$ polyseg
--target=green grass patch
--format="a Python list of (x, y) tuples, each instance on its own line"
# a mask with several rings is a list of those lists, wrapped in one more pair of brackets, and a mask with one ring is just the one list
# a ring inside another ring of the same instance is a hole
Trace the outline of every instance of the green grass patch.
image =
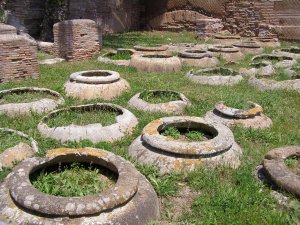
[(289, 169), (298, 174), (300, 174), (300, 158), (298, 157), (290, 157), (286, 159), (285, 162), (286, 165)]
[(123, 52), (112, 53), (107, 55), (106, 57), (112, 60), (130, 60), (131, 58), (131, 54), (128, 52), (127, 52), (121, 51)]
[(195, 75), (204, 76), (234, 76), (239, 75), (239, 73), (225, 68), (215, 68), (217, 69), (212, 69), (205, 71), (196, 72)]
[(229, 107), (239, 109), (245, 109), (249, 108), (249, 104), (247, 102), (248, 100), (247, 99), (235, 98), (234, 97), (232, 98), (227, 100), (224, 104)]
[(178, 187), (177, 183), (178, 183), (182, 176), (183, 175), (174, 173), (168, 175), (162, 176), (159, 175), (159, 171), (156, 167), (149, 165), (137, 165), (137, 167), (146, 177), (151, 183), (155, 190), (158, 194), (159, 196), (163, 196), (176, 195), (177, 191), (178, 191)]
[(0, 132), (0, 153), (1, 153), (7, 149), (15, 146), (22, 142), (23, 143), (28, 144), (30, 147), (31, 145), (30, 141), (25, 138), (24, 138), (12, 133), (1, 131)]
[(54, 117), (49, 119), (46, 123), (51, 127), (56, 127), (67, 126), (71, 124), (79, 125), (83, 126), (85, 125), (99, 123), (103, 125), (103, 126), (107, 126), (116, 123), (116, 116), (118, 116), (118, 113), (114, 111), (103, 110), (95, 111), (97, 110), (93, 111), (63, 111)]
[[(78, 143), (66, 143), (62, 146), (75, 148), (90, 147), (101, 148), (115, 153), (136, 164), (139, 171), (146, 175), (160, 197), (171, 195), (176, 195), (179, 183), (186, 183), (199, 192), (199, 197), (195, 198), (191, 211), (187, 211), (177, 221), (171, 220), (166, 221), (167, 224), (236, 224), (299, 224), (299, 209), (283, 208), (273, 199), (270, 188), (259, 183), (253, 175), (256, 167), (261, 164), (267, 152), (278, 147), (294, 145), (300, 145), (300, 131), (299, 127), (300, 109), (300, 93), (289, 91), (273, 91), (261, 92), (248, 85), (247, 79), (232, 87), (201, 85), (190, 82), (184, 75), (192, 68), (184, 66), (182, 71), (162, 74), (136, 72), (134, 68), (99, 63), (95, 59), (78, 62), (65, 62), (51, 66), (40, 65), (40, 78), (1, 84), (1, 90), (22, 86), (33, 86), (49, 88), (64, 94), (64, 84), (72, 73), (87, 70), (111, 70), (119, 72), (131, 85), (131, 90), (111, 101), (126, 108), (129, 100), (132, 96), (145, 90), (175, 90), (187, 96), (192, 103), (192, 107), (188, 107), (185, 115), (203, 117), (208, 111), (212, 110), (217, 102), (224, 101), (228, 106), (242, 108), (243, 102), (248, 100), (256, 102), (264, 108), (264, 113), (273, 120), (273, 124), (271, 128), (263, 130), (247, 129), (236, 127), (232, 129), (236, 140), (243, 150), (242, 162), (241, 167), (235, 170), (220, 168), (213, 170), (198, 170), (185, 177), (180, 174), (172, 174), (164, 176), (159, 175), (158, 170), (144, 166), (139, 166), (128, 154), (128, 147), (141, 133), (144, 127), (154, 120), (168, 115), (160, 113), (148, 113), (137, 110), (131, 109), (138, 119), (139, 124), (132, 134), (119, 141), (112, 143), (100, 143), (94, 144), (87, 141), (82, 141)], [(194, 34), (185, 32), (180, 33), (158, 32), (133, 32), (131, 33), (115, 34), (104, 37), (104, 49), (133, 47), (134, 45), (152, 43), (156, 44), (183, 43), (202, 43), (196, 40)], [(42, 137), (36, 127), (42, 116), (36, 115), (29, 117), (19, 117), (11, 118), (0, 114), (0, 127), (10, 127), (15, 130), (19, 130), (33, 137), (39, 144), (39, 156), (44, 156), (49, 149), (59, 148), (63, 145), (57, 141)], [(236, 64), (226, 64), (223, 59), (221, 66), (238, 71), (239, 67), (245, 67), (250, 65), (252, 57), (246, 57)], [(66, 97), (65, 107), (88, 103), (98, 103), (99, 99), (81, 102), (77, 99)], [(296, 44), (284, 42), (283, 46), (288, 47)], [(5, 177), (8, 172), (0, 172), (0, 176)], [(275, 49), (267, 48), (270, 52)], [(294, 201), (299, 202), (295, 197)]]
[(34, 187), (44, 193), (51, 195), (65, 197), (80, 197), (89, 195), (93, 195), (106, 190), (111, 187), (114, 183), (115, 177), (110, 174), (109, 177), (102, 175), (108, 173), (98, 168), (78, 163), (74, 163), (70, 165), (65, 165), (61, 167), (51, 168), (50, 172), (45, 169), (38, 172), (31, 177), (31, 181)]
[(255, 63), (261, 63), (265, 61), (269, 61), (273, 64), (275, 64), (283, 60), (277, 57), (272, 57), (266, 56), (264, 57), (259, 57), (254, 60)]
[(18, 92), (20, 93), (7, 94), (0, 96), (0, 104), (19, 103), (26, 103), (40, 100), (45, 98), (52, 99), (57, 99), (57, 98), (51, 95), (44, 92)]
[(195, 130), (180, 130), (174, 127), (168, 127), (168, 128), (164, 130), (161, 134), (165, 136), (171, 137), (176, 140), (189, 141), (203, 141), (207, 140), (207, 137), (202, 132)]
[(145, 91), (140, 94), (140, 98), (147, 102), (154, 104), (165, 103), (173, 101), (176, 101), (181, 100), (180, 96), (179, 94), (174, 92), (160, 91)]
[(37, 57), (38, 55), (38, 60), (43, 60), (55, 58), (55, 56), (51, 55), (41, 51), (38, 51)]

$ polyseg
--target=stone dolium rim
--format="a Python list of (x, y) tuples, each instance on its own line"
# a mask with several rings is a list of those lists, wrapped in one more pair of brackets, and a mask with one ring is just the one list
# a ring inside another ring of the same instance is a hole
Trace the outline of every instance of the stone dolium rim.
[[(100, 149), (88, 148), (82, 149), (57, 149), (48, 152), (46, 158), (32, 158), (23, 162), (7, 177), (5, 181), (0, 187), (0, 210), (5, 219), (9, 221), (23, 223), (27, 221), (35, 223), (40, 222), (47, 224), (56, 224), (58, 220), (62, 219), (69, 224), (97, 224), (101, 221), (101, 224), (145, 224), (158, 218), (159, 212), (158, 200), (156, 194), (148, 181), (135, 168), (131, 163), (114, 154)], [(34, 188), (30, 180), (30, 175), (37, 171), (50, 166), (65, 163), (73, 163), (73, 162), (94, 164), (95, 165), (104, 167), (119, 175), (115, 185), (104, 192), (83, 197), (58, 197), (45, 194)], [(16, 212), (11, 215), (11, 211)]]
[(272, 63), (277, 68), (283, 68), (290, 67), (297, 64), (297, 61), (291, 57), (286, 56), (282, 56), (274, 54), (259, 54), (261, 55), (254, 56), (251, 60), (254, 62), (261, 60), (270, 61), (274, 60), (278, 60), (278, 62)]
[[(189, 71), (186, 75), (191, 81), (197, 83), (201, 84), (216, 85), (227, 85), (231, 86), (237, 84), (243, 80), (242, 76), (236, 72), (230, 69), (218, 67), (213, 67), (215, 68), (201, 69), (194, 72), (193, 70)], [(222, 72), (226, 74), (222, 76)], [(211, 75), (206, 75), (208, 73)]]
[(131, 59), (130, 65), (134, 67), (140, 72), (152, 72), (156, 73), (160, 72), (164, 73), (171, 72), (178, 72), (181, 70), (182, 66), (180, 59), (178, 57), (167, 54), (161, 54), (157, 53), (159, 54), (140, 54), (142, 55), (137, 54), (133, 55)]
[(64, 86), (67, 96), (78, 98), (82, 100), (90, 100), (100, 98), (104, 100), (108, 101), (123, 94), (126, 90), (130, 89), (129, 83), (125, 80), (121, 78), (119, 73), (114, 71), (106, 70), (94, 70), (90, 71), (82, 71), (71, 74), (70, 80), (66, 82)]
[(183, 64), (191, 65), (192, 66), (196, 66), (201, 68), (205, 68), (217, 66), (219, 64), (219, 60), (211, 54), (211, 53), (204, 49), (188, 49), (181, 51), (178, 55), (181, 59)]
[(285, 164), (285, 160), (291, 157), (300, 157), (300, 146), (290, 146), (288, 147), (278, 148), (273, 150), (266, 154), (265, 158), (263, 162), (264, 171), (269, 179), (273, 182), (279, 187), (295, 195), (300, 199), (300, 176), (290, 171), (288, 167)]
[(278, 90), (282, 90), (295, 91), (300, 92), (300, 79), (291, 80), (281, 81), (277, 81), (269, 79), (264, 79), (266, 78), (259, 79), (254, 77), (250, 79), (249, 80), (249, 84), (254, 87), (261, 91)]
[(208, 48), (209, 51), (214, 52), (230, 53), (235, 53), (239, 52), (239, 49), (237, 47), (224, 45), (225, 46), (212, 46)]
[[(78, 142), (82, 140), (89, 140), (95, 143), (102, 141), (114, 142), (121, 139), (125, 136), (131, 134), (134, 129), (138, 123), (137, 118), (128, 110), (117, 105), (106, 103), (100, 103), (98, 104), (94, 104), (75, 106), (63, 109), (57, 110), (52, 112), (46, 116), (39, 122), (38, 127), (39, 132), (45, 137), (52, 138), (59, 141), (63, 143), (69, 141), (73, 141)], [(96, 110), (107, 110), (115, 112), (119, 115), (116, 118), (116, 123), (107, 126), (103, 126), (99, 123), (84, 125), (83, 126), (70, 124), (72, 125), (60, 127), (50, 127), (46, 124), (49, 119), (53, 118), (59, 114), (63, 112), (70, 111), (77, 111), (81, 112), (86, 111), (93, 111)]]
[(71, 74), (70, 79), (72, 81), (80, 83), (93, 84), (108, 84), (113, 83), (119, 80), (120, 80), (120, 75), (118, 72), (106, 70), (92, 70), (90, 71), (84, 71), (78, 72)]
[(36, 141), (31, 137), (19, 131), (14, 130), (7, 128), (0, 128), (0, 132), (3, 132), (16, 135), (27, 140), (31, 143), (30, 148), (31, 148), (30, 152), (27, 153), (23, 152), (25, 154), (18, 154), (18, 151), (22, 151), (22, 149), (14, 149), (10, 148), (3, 151), (5, 152), (0, 153), (0, 171), (2, 167), (10, 167), (12, 166), (14, 162), (24, 160), (24, 159), (33, 155), (38, 152), (38, 145)]
[[(178, 171), (190, 171), (200, 166), (213, 167), (219, 165), (225, 165), (236, 168), (240, 165), (241, 148), (235, 143), (233, 135), (229, 128), (220, 124), (207, 123), (204, 119), (197, 117), (168, 117), (159, 119), (152, 122), (145, 127), (141, 136), (136, 139), (129, 147), (129, 155), (137, 159), (138, 162), (144, 164), (153, 164), (157, 166), (162, 174)], [(189, 142), (175, 139), (163, 135), (160, 133), (169, 127), (175, 127), (178, 129), (188, 129), (199, 130), (206, 133), (213, 138), (203, 141), (193, 141)]]
[(244, 41), (240, 42), (237, 42), (232, 45), (236, 47), (246, 48), (250, 48), (257, 49), (262, 48), (254, 41)]
[(212, 55), (216, 57), (223, 57), (226, 61), (230, 62), (234, 62), (239, 61), (244, 58), (244, 54), (241, 52), (239, 48), (229, 45), (215, 45), (217, 46), (212, 46), (208, 47), (209, 53), (210, 51)]
[(24, 93), (28, 92), (29, 93), (43, 93), (48, 94), (52, 96), (57, 99), (44, 98), (36, 101), (29, 102), (19, 103), (0, 104), (0, 114), (5, 114), (9, 116), (28, 115), (30, 115), (32, 112), (40, 114), (46, 112), (50, 111), (54, 109), (59, 105), (64, 103), (65, 102), (63, 98), (59, 93), (45, 88), (27, 87), (23, 87), (21, 88), (16, 88), (0, 91), (0, 98), (1, 98), (6, 95)]
[(225, 105), (224, 106), (224, 102), (220, 102), (215, 105), (215, 109), (219, 112), (225, 115), (233, 118), (246, 119), (250, 117), (253, 117), (262, 113), (263, 112), (263, 108), (259, 105), (256, 103), (248, 101), (247, 103), (251, 106), (250, 107), (249, 109), (237, 109), (229, 107)]
[(236, 42), (241, 39), (241, 36), (237, 35), (229, 35), (215, 34), (217, 35), (213, 35), (211, 41), (213, 43), (218, 44), (222, 43), (220, 44), (231, 44), (235, 42)]
[(167, 90), (150, 90), (146, 92), (161, 94), (159, 93), (166, 94), (175, 94), (177, 95), (179, 99), (175, 101), (153, 104), (155, 103), (150, 103), (142, 99), (141, 96), (142, 93), (139, 93), (133, 96), (128, 103), (131, 107), (135, 108), (142, 111), (157, 112), (171, 113), (178, 114), (182, 114), (185, 112), (185, 108), (191, 104), (187, 97), (184, 95), (178, 92)]
[(263, 129), (272, 126), (272, 120), (263, 114), (263, 108), (256, 103), (252, 102), (247, 103), (251, 106), (247, 109), (238, 109), (229, 107), (224, 104), (224, 102), (219, 102), (215, 105), (215, 109), (210, 111), (205, 115), (205, 119), (210, 122), (219, 123), (223, 124), (229, 127), (239, 124), (246, 128), (252, 128)]
[(178, 54), (179, 57), (186, 58), (193, 58), (198, 59), (206, 57), (212, 57), (212, 56), (207, 50), (203, 49), (185, 49), (187, 50), (180, 51)]
[(234, 47), (238, 47), (240, 51), (244, 53), (245, 54), (260, 54), (262, 53), (264, 49), (259, 45), (258, 44), (257, 42), (253, 41), (240, 41), (242, 42), (237, 42), (233, 44)]

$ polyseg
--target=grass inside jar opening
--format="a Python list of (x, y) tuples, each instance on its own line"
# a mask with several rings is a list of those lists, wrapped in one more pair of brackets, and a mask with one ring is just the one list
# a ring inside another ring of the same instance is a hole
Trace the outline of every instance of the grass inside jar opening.
[(108, 126), (113, 124), (116, 123), (116, 117), (122, 113), (112, 109), (111, 110), (107, 109), (103, 109), (95, 110), (97, 109), (94, 110), (76, 110), (62, 111), (57, 114), (48, 120), (47, 123), (50, 127), (58, 127), (67, 126), (72, 124), (82, 126), (90, 124), (94, 124), (99, 123), (103, 126)]
[(272, 62), (270, 63), (275, 64), (284, 60), (290, 60), (290, 58), (284, 57), (268, 56), (261, 56), (263, 57), (258, 57), (254, 59), (254, 62), (263, 63), (261, 62), (267, 61)]
[(165, 103), (173, 101), (177, 101), (181, 100), (180, 95), (181, 94), (173, 92), (155, 91), (145, 91), (140, 94), (140, 98), (145, 101), (154, 104)]
[[(287, 74), (284, 70), (286, 69), (284, 68), (277, 68), (276, 70), (276, 74), (266, 79), (271, 79), (277, 81), (286, 81), (300, 79), (300, 74), (297, 74), (298, 72), (295, 74)], [(257, 78), (261, 79), (262, 78), (266, 78), (266, 77), (258, 75), (257, 74)]]
[(123, 50), (122, 52), (112, 53), (107, 55), (106, 57), (112, 60), (130, 60), (131, 58), (131, 53), (126, 51), (124, 52)]
[(19, 136), (13, 133), (6, 132), (2, 131), (0, 131), (0, 153), (4, 152), (5, 150), (9, 148), (14, 147), (21, 143), (28, 144), (26, 145), (31, 146), (31, 142), (25, 138)]
[(144, 58), (157, 58), (162, 59), (167, 58), (171, 58), (174, 56), (170, 55), (143, 55)]
[(92, 71), (90, 72), (86, 72), (81, 74), (81, 76), (86, 77), (107, 77), (112, 75), (111, 73), (103, 71)]
[(117, 175), (105, 168), (97, 166), (93, 166), (88, 164), (78, 163), (71, 163), (73, 164), (56, 165), (49, 168), (45, 168), (41, 170), (36, 172), (29, 177), (34, 187), (44, 193), (55, 196), (68, 197), (81, 197), (85, 196), (92, 195), (102, 192), (109, 189), (115, 184), (117, 179)]
[(186, 142), (197, 142), (206, 141), (213, 138), (214, 136), (211, 134), (207, 132), (201, 131), (203, 130), (193, 129), (188, 129), (178, 128), (171, 126), (161, 132), (162, 135), (165, 136), (170, 137), (175, 140), (178, 140)]
[(239, 109), (249, 109), (250, 106), (247, 101), (241, 98), (234, 98), (234, 97), (230, 99), (227, 99), (225, 103), (224, 103), (227, 107)]
[(186, 53), (188, 53), (201, 54), (208, 53), (208, 51), (202, 50), (186, 50)]
[(203, 71), (198, 71), (196, 74), (196, 75), (201, 76), (234, 76), (238, 75), (238, 73), (234, 71), (224, 68), (216, 68), (218, 69), (214, 69)]
[(298, 175), (300, 175), (300, 157), (294, 156), (292, 157), (290, 157), (285, 160), (285, 164), (290, 170)]
[(0, 95), (0, 104), (20, 103), (26, 103), (31, 102), (38, 101), (42, 99), (48, 98), (49, 99), (56, 100), (59, 98), (45, 92), (33, 92), (29, 91), (27, 92), (16, 92)]
[(164, 45), (152, 43), (146, 43), (148, 44), (144, 44), (138, 45), (141, 47), (161, 47)]

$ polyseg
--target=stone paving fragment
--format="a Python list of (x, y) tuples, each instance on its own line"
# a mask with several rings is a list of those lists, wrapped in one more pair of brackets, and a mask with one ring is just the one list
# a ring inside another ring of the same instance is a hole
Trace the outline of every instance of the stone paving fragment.
[(167, 113), (171, 113), (177, 115), (183, 114), (185, 113), (185, 109), (186, 107), (191, 105), (191, 104), (187, 97), (179, 92), (171, 91), (155, 90), (151, 90), (147, 92), (158, 93), (165, 93), (176, 94), (179, 96), (180, 100), (173, 101), (164, 103), (160, 103), (154, 104), (156, 103), (150, 103), (144, 100), (140, 97), (142, 93), (139, 93), (134, 96), (129, 100), (128, 104), (129, 106), (142, 111), (152, 112), (156, 113), (158, 112)]
[[(211, 85), (215, 86), (222, 85), (231, 86), (235, 85), (239, 83), (243, 80), (243, 76), (234, 71), (230, 69), (218, 67), (214, 67), (216, 68), (203, 69), (193, 72), (193, 70), (189, 71), (186, 75), (191, 81), (195, 83)], [(222, 75), (222, 71), (226, 73), (226, 75)], [(207, 76), (206, 73), (211, 73)]]
[(43, 93), (48, 94), (56, 98), (57, 99), (44, 98), (40, 100), (30, 102), (22, 103), (14, 103), (0, 104), (0, 115), (3, 114), (13, 117), (23, 115), (31, 115), (32, 112), (39, 114), (45, 113), (50, 111), (54, 109), (59, 105), (64, 103), (65, 102), (62, 96), (57, 92), (53, 91), (49, 89), (32, 87), (24, 87), (20, 88), (16, 88), (0, 91), (0, 98), (1, 98), (6, 95), (8, 95), (20, 93)]
[(47, 59), (39, 61), (39, 64), (42, 65), (51, 65), (63, 62), (65, 61), (65, 59), (59, 58), (54, 58), (50, 59)]
[(278, 148), (271, 151), (266, 154), (263, 164), (264, 170), (268, 178), (273, 182), (280, 188), (288, 192), (293, 194), (299, 198), (300, 198), (300, 176), (292, 172), (285, 164), (285, 160), (292, 157), (300, 157), (300, 146), (290, 146), (288, 147)]
[(268, 128), (272, 126), (272, 120), (263, 114), (263, 108), (259, 105), (253, 102), (248, 102), (251, 108), (247, 109), (237, 109), (226, 106), (224, 102), (220, 102), (215, 105), (214, 110), (208, 112), (205, 116), (205, 120), (211, 122), (224, 124), (224, 125), (229, 127), (241, 124), (244, 128), (248, 128), (263, 129)]
[[(144, 176), (138, 172), (132, 164), (122, 158), (104, 150), (91, 148), (75, 149), (64, 149), (62, 148), (49, 151), (45, 158), (33, 158), (25, 161), (18, 166), (13, 171), (0, 186), (0, 222), (11, 223), (26, 224), (29, 220), (31, 224), (66, 225), (70, 224), (79, 225), (89, 225), (100, 224), (98, 225), (116, 224), (133, 225), (131, 224), (144, 225), (159, 218), (159, 202), (156, 193), (150, 184)], [(45, 168), (50, 165), (62, 163), (71, 163), (74, 162), (92, 162), (92, 164), (105, 167), (113, 172), (118, 174), (118, 179), (115, 185), (106, 191), (93, 195), (81, 197), (58, 197), (45, 194), (33, 187), (30, 181), (30, 175), (35, 171)]]
[(29, 141), (30, 141), (31, 145), (26, 144), (22, 142), (5, 150), (1, 153), (0, 154), (0, 172), (2, 168), (8, 168), (13, 167), (15, 162), (23, 161), (24, 160), (31, 157), (36, 153), (38, 152), (38, 147), (37, 143), (34, 139), (23, 133), (22, 132), (6, 128), (0, 128), (0, 132), (3, 132), (16, 135), (21, 137)]
[[(109, 142), (114, 142), (120, 140), (127, 135), (130, 135), (133, 131), (133, 129), (137, 126), (138, 122), (137, 118), (128, 110), (117, 105), (106, 103), (97, 103), (99, 104), (94, 104), (75, 106), (54, 111), (50, 113), (41, 120), (38, 125), (38, 129), (42, 136), (45, 137), (54, 139), (63, 143), (71, 141), (75, 142), (79, 142), (82, 140), (89, 140), (94, 143), (97, 143), (102, 141)], [(78, 113), (86, 111), (108, 111), (106, 110), (117, 112), (116, 123), (106, 126), (99, 123), (85, 125), (81, 125), (71, 124), (66, 126), (58, 127), (50, 127), (46, 124), (48, 120), (54, 118), (59, 114), (63, 112), (70, 111), (77, 111)]]
[[(142, 133), (129, 147), (128, 151), (130, 156), (136, 159), (139, 163), (149, 165), (154, 165), (159, 168), (161, 174), (165, 174), (173, 172), (191, 171), (201, 166), (209, 168), (217, 166), (228, 166), (236, 169), (240, 164), (240, 160), (242, 153), (242, 149), (236, 144), (232, 133), (229, 128), (221, 124), (209, 123), (203, 119), (198, 117), (191, 117), (185, 116), (183, 117), (169, 117), (163, 118), (153, 121), (145, 127)], [(199, 141), (189, 142), (181, 140), (174, 140), (173, 138), (160, 134), (163, 130), (172, 126), (178, 129), (196, 129), (210, 134), (214, 138), (204, 141)]]
[(108, 101), (121, 95), (126, 91), (130, 89), (130, 85), (126, 80), (121, 78), (119, 73), (114, 71), (106, 70), (92, 70), (90, 71), (82, 71), (74, 73), (70, 75), (70, 80), (66, 82), (64, 86), (66, 94), (71, 97), (78, 98), (81, 100), (90, 100), (99, 98)]

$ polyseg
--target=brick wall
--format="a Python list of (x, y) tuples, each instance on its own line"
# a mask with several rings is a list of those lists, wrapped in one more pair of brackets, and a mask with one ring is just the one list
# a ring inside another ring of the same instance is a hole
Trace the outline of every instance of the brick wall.
[(261, 31), (260, 30), (263, 24), (274, 25), (279, 25), (279, 20), (274, 9), (274, 1), (264, 0), (242, 0), (238, 1), (234, 0), (229, 0), (225, 5), (225, 11), (224, 24), (226, 29), (235, 34), (239, 34), (243, 36), (258, 36)]
[(0, 83), (2, 83), (30, 78), (37, 78), (39, 75), (37, 56), (36, 48), (29, 43), (27, 39), (19, 35), (11, 34), (7, 35), (0, 35)]
[(100, 50), (99, 39), (99, 33), (98, 28), (95, 22), (91, 20), (87, 19), (80, 19), (76, 20), (69, 20), (58, 23), (55, 24), (53, 28), (54, 36), (54, 47), (56, 54), (60, 57), (70, 61), (77, 61), (91, 58), (97, 54)]

